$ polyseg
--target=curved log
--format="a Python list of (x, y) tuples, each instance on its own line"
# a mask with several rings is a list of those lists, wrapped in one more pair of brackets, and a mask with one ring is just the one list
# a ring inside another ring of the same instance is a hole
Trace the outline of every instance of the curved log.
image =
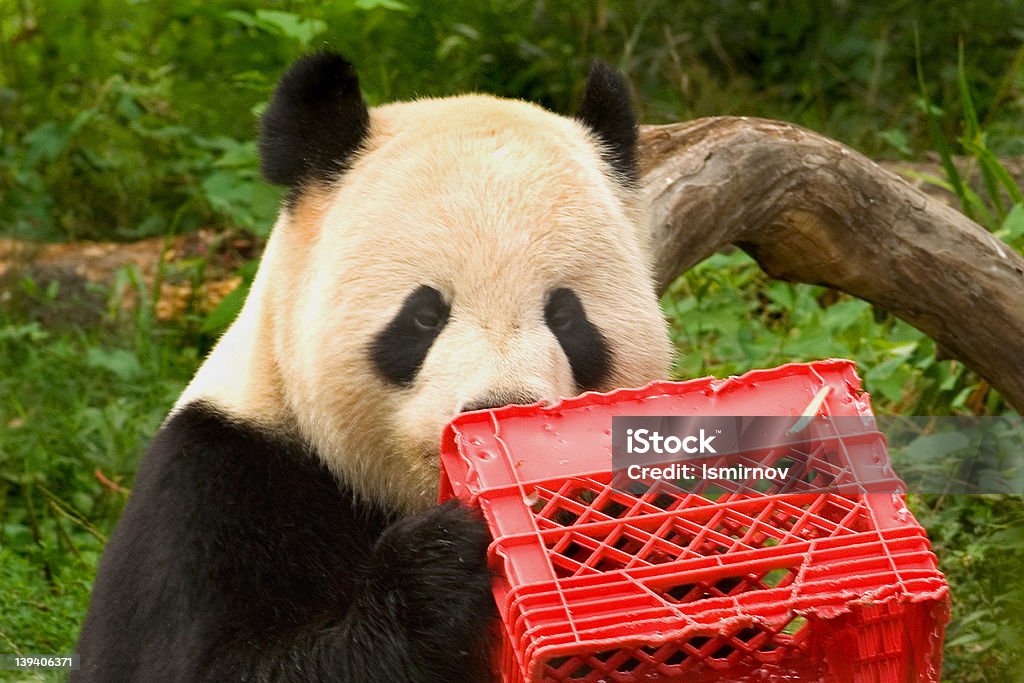
[(1014, 409), (1024, 414), (1024, 258), (965, 216), (920, 192), (860, 154), (832, 140), (791, 124), (743, 117), (717, 117), (670, 125), (642, 127), (640, 139), (641, 191), (656, 252), (656, 272), (663, 289), (681, 273), (729, 243), (745, 249), (771, 277), (829, 286), (881, 306), (931, 336), (945, 352), (963, 361), (996, 388)]

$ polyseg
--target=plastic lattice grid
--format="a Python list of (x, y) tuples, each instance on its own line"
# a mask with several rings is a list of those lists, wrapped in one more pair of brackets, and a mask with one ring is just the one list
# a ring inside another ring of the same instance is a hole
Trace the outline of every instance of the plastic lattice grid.
[(611, 488), (605, 480), (591, 478), (570, 478), (553, 490), (539, 484), (532, 495), (538, 500), (531, 507), (538, 534), (542, 538), (557, 576), (563, 577), (660, 564), (695, 557), (715, 555), (860, 532), (871, 528), (870, 511), (864, 500), (815, 494), (789, 495), (765, 500), (763, 496), (737, 495), (710, 500), (699, 494), (684, 492), (662, 481), (635, 495)]
[(801, 476), (784, 484), (756, 481), (700, 482), (686, 491), (666, 482), (611, 484), (610, 418), (614, 415), (798, 415), (825, 394), (818, 410), (828, 415), (870, 416), (869, 402), (849, 361), (827, 361), (749, 373), (741, 378), (653, 384), (641, 389), (587, 395), (550, 407), (512, 407), (461, 416), (447, 429), (442, 447), (442, 498), (457, 496), (481, 508), (494, 535), (490, 559), (501, 575), (494, 585), (505, 639), (497, 664), (503, 681), (715, 681), (750, 680), (893, 681), (938, 680), (943, 627), (948, 617), (948, 589), (922, 530), (896, 494), (810, 493), (812, 487), (857, 484), (852, 462), (860, 457), (887, 469), (884, 436), (871, 432), (743, 453), (751, 466), (784, 463), (798, 468)]

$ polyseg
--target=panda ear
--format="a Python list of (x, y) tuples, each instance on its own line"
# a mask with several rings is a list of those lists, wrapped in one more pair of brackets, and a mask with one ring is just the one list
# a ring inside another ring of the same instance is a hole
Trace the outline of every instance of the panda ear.
[(591, 67), (580, 106), (576, 118), (593, 130), (604, 145), (603, 155), (617, 173), (630, 182), (636, 182), (638, 175), (636, 164), (637, 122), (632, 106), (629, 84), (621, 74), (603, 62), (595, 61)]
[(261, 170), (268, 182), (287, 186), (295, 190), (306, 184), (333, 180), (344, 170), (349, 159), (367, 136), (369, 125), (369, 114), (359, 88), (358, 78), (351, 63), (339, 54), (324, 52), (303, 57), (293, 64), (281, 78), (261, 121), (260, 144)]

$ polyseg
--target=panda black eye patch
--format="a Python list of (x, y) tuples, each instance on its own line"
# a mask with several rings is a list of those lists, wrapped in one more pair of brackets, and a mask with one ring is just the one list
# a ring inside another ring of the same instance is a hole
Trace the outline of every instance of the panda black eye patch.
[(601, 388), (609, 373), (611, 364), (611, 351), (604, 337), (599, 330), (588, 318), (582, 303), (574, 291), (568, 288), (558, 288), (551, 292), (545, 305), (544, 314), (545, 322), (558, 341), (570, 364), (579, 392)]
[(390, 382), (400, 386), (411, 386), (426, 356), (437, 337), (448, 322), (450, 308), (438, 290), (424, 284), (408, 295), (399, 311), (386, 327), (374, 338), (370, 348), (370, 355), (374, 366), (381, 376)]

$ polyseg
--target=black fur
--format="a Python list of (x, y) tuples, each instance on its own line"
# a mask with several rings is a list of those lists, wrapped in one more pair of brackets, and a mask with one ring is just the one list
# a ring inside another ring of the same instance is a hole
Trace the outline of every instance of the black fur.
[(629, 84), (621, 74), (602, 62), (594, 61), (585, 86), (584, 93), (576, 118), (585, 124), (596, 133), (603, 146), (603, 156), (616, 172), (629, 183), (635, 183), (638, 176), (636, 157), (638, 129), (636, 117), (632, 107)]
[(453, 502), (405, 519), (357, 499), (303, 445), (231, 419), (196, 403), (178, 413), (160, 430), (139, 470), (130, 503), (106, 549), (76, 652), (81, 654), (81, 667), (71, 681), (216, 681), (477, 682), (488, 678), (489, 636), (495, 613), (485, 558), (489, 535), (480, 517)]
[(387, 326), (376, 336), (371, 345), (370, 352), (374, 367), (388, 381), (401, 386), (411, 385), (433, 343), (447, 323), (451, 308), (436, 289), (423, 284), (407, 297), (399, 311)]
[(579, 392), (602, 388), (610, 371), (612, 358), (610, 349), (602, 333), (588, 318), (581, 301), (573, 290), (566, 288), (560, 288), (551, 292), (545, 307), (544, 314), (546, 323), (558, 340), (570, 363)]
[(306, 184), (331, 182), (343, 172), (352, 154), (358, 150), (368, 134), (369, 114), (359, 88), (358, 78), (351, 64), (340, 55), (326, 52), (303, 57), (293, 64), (281, 78), (261, 122), (260, 145), (261, 167), (263, 174), (269, 182), (293, 188), (292, 197)]

